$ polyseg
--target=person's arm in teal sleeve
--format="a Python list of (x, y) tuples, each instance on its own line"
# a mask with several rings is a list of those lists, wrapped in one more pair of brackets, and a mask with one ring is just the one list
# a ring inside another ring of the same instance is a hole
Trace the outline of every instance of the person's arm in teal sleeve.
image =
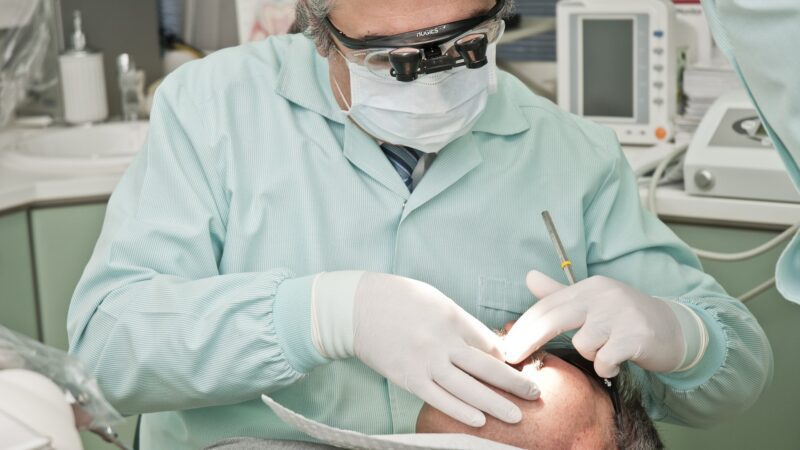
[(774, 142), (799, 190), (800, 188), (800, 60), (797, 56), (800, 39), (800, 2), (793, 0), (701, 0), (711, 29), (717, 42), (741, 77), (743, 83), (757, 107)]
[(754, 403), (772, 378), (772, 352), (766, 336), (754, 317), (741, 302), (727, 295), (714, 279), (702, 271), (699, 261), (686, 244), (680, 241), (669, 228), (641, 206), (637, 182), (612, 133), (608, 132), (608, 144), (617, 155), (609, 174), (586, 209), (587, 235), (587, 261), (589, 275), (603, 275), (626, 283), (654, 297), (677, 302), (692, 308), (705, 325), (709, 340), (702, 358), (694, 367), (682, 372), (647, 374), (647, 407), (653, 418), (694, 426), (705, 426), (743, 411)]
[[(795, 57), (800, 39), (800, 2), (793, 0), (703, 0), (702, 2), (710, 27), (719, 46), (725, 53), (738, 73), (745, 88), (755, 103), (766, 129), (796, 186), (800, 191), (800, 58)], [(780, 293), (789, 300), (800, 304), (800, 234), (787, 247), (778, 261), (776, 269), (776, 286)]]
[(313, 367), (328, 361), (316, 352), (310, 338), (310, 298), (313, 275), (294, 279), (290, 271), (278, 268), (262, 272), (222, 274), (219, 268), (226, 232), (227, 202), (223, 173), (223, 156), (213, 153), (208, 112), (171, 78), (158, 91), (145, 148), (125, 175), (110, 200), (101, 237), (72, 299), (68, 319), (71, 352), (87, 363), (112, 403), (125, 414), (192, 408), (245, 401), (295, 382)]

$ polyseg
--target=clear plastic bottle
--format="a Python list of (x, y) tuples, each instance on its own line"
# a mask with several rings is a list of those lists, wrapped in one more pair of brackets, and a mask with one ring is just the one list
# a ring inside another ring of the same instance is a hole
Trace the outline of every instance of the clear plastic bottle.
[(117, 60), (119, 88), (121, 94), (122, 120), (127, 121), (136, 121), (139, 117), (139, 96), (138, 77), (134, 62), (128, 53), (123, 53), (118, 56)]

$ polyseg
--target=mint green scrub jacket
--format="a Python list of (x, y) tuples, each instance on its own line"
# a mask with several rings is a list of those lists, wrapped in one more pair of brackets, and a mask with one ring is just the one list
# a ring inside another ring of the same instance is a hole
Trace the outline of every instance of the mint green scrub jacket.
[(277, 418), (258, 398), (263, 392), (306, 417), (331, 425), (373, 434), (413, 432), (421, 401), (354, 359), (329, 361), (317, 354), (310, 337), (310, 299), (313, 276), (323, 271), (364, 270), (397, 274), (431, 283), (492, 329), (525, 313), (535, 300), (523, 281), (532, 268), (565, 282), (540, 212), (550, 210), (579, 279), (599, 274), (619, 279), (652, 295), (689, 305), (705, 323), (711, 340), (701, 363), (686, 372), (669, 374), (635, 373), (644, 387), (647, 410), (656, 419), (692, 425), (707, 425), (752, 405), (772, 376), (772, 353), (765, 334), (747, 308), (706, 275), (690, 249), (640, 204), (638, 186), (612, 131), (562, 111), (506, 73), (499, 73), (499, 87), (473, 130), (444, 148), (411, 195), (376, 143), (342, 114), (331, 93), (327, 63), (304, 35), (278, 37), (222, 51), (185, 65), (168, 77), (157, 91), (147, 142), (113, 193), (98, 243), (71, 302), (68, 319), (71, 352), (87, 363), (112, 403), (124, 414), (142, 414), (141, 449), (191, 449), (233, 436), (310, 440)]
[[(702, 4), (717, 44), (730, 60), (754, 103), (771, 138), (798, 190), (800, 189), (800, 0), (703, 0)], [(780, 257), (776, 269), (776, 285), (782, 295), (791, 301), (800, 304), (800, 233), (792, 241)]]

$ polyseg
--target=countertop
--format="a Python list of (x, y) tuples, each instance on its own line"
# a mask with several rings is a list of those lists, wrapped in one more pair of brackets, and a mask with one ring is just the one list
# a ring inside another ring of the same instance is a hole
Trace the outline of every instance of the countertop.
[[(105, 174), (101, 175), (83, 176), (28, 173), (12, 169), (0, 163), (0, 214), (8, 210), (44, 203), (59, 202), (72, 202), (87, 199), (109, 196), (123, 173)], [(28, 138), (43, 131), (35, 129), (13, 129), (0, 131), (0, 152), (9, 151), (9, 144), (18, 139)]]
[[(800, 221), (800, 203), (787, 203), (691, 196), (686, 194), (678, 184), (659, 187), (657, 193), (657, 207), (660, 215), (671, 220), (681, 220), (713, 224), (720, 224), (749, 227), (784, 228)], [(109, 196), (123, 173), (75, 176), (25, 173), (0, 165), (0, 215), (5, 211), (43, 204), (73, 203), (85, 200), (93, 200)], [(41, 131), (17, 130), (8, 130), (0, 133), (0, 152), (8, 150), (8, 143), (12, 140), (31, 135)], [(643, 201), (646, 196), (646, 189), (641, 190)]]

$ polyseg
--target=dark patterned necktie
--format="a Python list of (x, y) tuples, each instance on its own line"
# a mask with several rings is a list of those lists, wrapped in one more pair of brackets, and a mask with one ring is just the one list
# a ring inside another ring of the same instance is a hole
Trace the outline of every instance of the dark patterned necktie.
[(414, 170), (424, 153), (418, 150), (408, 147), (386, 143), (382, 143), (381, 147), (384, 153), (400, 176), (410, 192), (413, 188), (413, 176)]

